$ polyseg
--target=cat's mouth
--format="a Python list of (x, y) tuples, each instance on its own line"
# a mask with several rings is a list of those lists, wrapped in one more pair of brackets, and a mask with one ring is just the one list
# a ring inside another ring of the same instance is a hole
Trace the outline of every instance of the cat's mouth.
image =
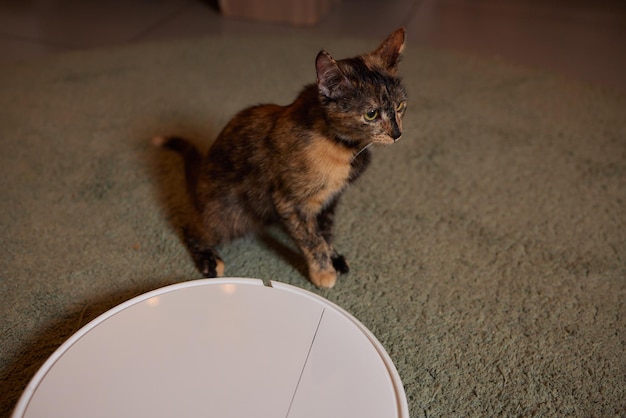
[(401, 135), (396, 138), (390, 137), (392, 136), (384, 135), (386, 136), (379, 137), (374, 139), (374, 143), (378, 145), (389, 145), (393, 144), (397, 142), (401, 139), (402, 135)]

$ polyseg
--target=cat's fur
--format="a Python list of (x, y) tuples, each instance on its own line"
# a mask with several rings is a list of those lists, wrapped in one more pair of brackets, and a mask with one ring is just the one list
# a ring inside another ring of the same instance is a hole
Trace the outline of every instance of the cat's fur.
[(339, 274), (348, 273), (348, 263), (333, 247), (333, 226), (335, 209), (340, 196), (347, 186), (361, 175), (370, 162), (369, 144), (393, 144), (402, 135), (402, 119), (406, 106), (406, 93), (397, 75), (397, 65), (404, 46), (405, 32), (403, 28), (394, 32), (373, 52), (353, 58), (336, 61), (323, 50), (316, 57), (317, 83), (306, 86), (292, 104), (285, 106), (266, 104), (247, 108), (236, 115), (221, 132), (204, 159), (190, 142), (176, 137), (156, 137), (153, 143), (178, 151), (184, 156), (187, 184), (195, 209), (195, 217), (184, 230), (184, 239), (197, 267), (206, 278), (224, 274), (224, 264), (215, 250), (216, 246), (259, 229), (271, 223), (280, 222), (301, 250), (308, 264), (310, 280), (318, 287), (333, 287)]

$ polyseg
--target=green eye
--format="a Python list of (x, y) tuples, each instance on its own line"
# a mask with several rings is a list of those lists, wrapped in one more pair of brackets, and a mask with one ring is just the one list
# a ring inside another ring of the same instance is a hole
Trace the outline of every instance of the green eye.
[(378, 110), (371, 110), (364, 114), (364, 116), (365, 120), (370, 121), (371, 121), (375, 120), (378, 116), (379, 114)]
[(407, 106), (407, 102), (405, 101), (400, 102), (396, 108), (397, 113), (398, 112), (401, 112), (405, 110)]

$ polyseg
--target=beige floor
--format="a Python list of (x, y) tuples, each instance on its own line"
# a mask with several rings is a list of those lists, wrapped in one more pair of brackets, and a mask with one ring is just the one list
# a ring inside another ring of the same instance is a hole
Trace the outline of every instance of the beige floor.
[(0, 0), (0, 65), (39, 58), (46, 55), (70, 50), (99, 47), (134, 42), (208, 35), (225, 36), (232, 34), (282, 34), (306, 33), (379, 38), (402, 24), (407, 28), (410, 43), (489, 56), (496, 56), (513, 63), (542, 68), (570, 77), (626, 92), (626, 1), (620, 0), (343, 0), (313, 28), (299, 28), (223, 18), (209, 3), (198, 0)]

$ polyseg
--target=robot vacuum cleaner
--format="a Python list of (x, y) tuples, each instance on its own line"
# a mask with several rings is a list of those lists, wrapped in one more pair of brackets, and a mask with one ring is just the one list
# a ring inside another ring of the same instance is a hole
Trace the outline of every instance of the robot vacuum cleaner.
[(268, 417), (303, 418), (336, 417), (409, 418), (405, 392), (397, 371), (382, 345), (364, 325), (340, 307), (313, 293), (283, 283), (239, 278), (222, 278), (191, 281), (165, 287), (134, 298), (106, 312), (81, 329), (55, 351), (29, 383), (14, 411), (13, 418), (59, 417), (67, 418), (102, 417), (211, 417), (230, 418)]

